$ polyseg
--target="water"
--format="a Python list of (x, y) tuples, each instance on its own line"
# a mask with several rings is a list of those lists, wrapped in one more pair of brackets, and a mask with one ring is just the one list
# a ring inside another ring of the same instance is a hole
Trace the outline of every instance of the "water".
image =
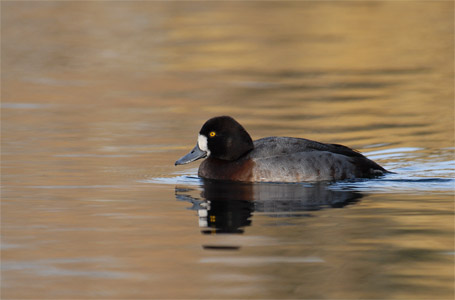
[[(58, 1), (18, 2), (2, 2), (2, 123), (1, 298), (63, 299), (114, 298), (194, 299), (221, 298), (301, 299), (305, 298), (352, 299), (454, 299), (454, 186), (453, 3), (449, 2), (242, 2), (62, 2)], [(174, 161), (194, 146), (199, 128), (210, 117), (222, 114), (232, 115), (246, 127), (254, 139), (269, 136), (297, 136), (354, 147), (395, 173), (373, 180), (357, 180), (332, 183), (268, 184), (220, 184), (197, 178), (198, 162), (174, 168)]]

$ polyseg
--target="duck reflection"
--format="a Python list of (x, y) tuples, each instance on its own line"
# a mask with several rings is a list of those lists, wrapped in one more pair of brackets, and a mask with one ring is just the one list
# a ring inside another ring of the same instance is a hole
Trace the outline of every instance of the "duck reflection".
[(199, 224), (204, 234), (243, 233), (246, 226), (250, 226), (253, 212), (262, 213), (276, 217), (305, 217), (310, 216), (309, 211), (319, 210), (325, 207), (340, 208), (359, 201), (363, 195), (353, 191), (338, 191), (329, 189), (330, 183), (317, 183), (311, 184), (305, 183), (293, 184), (271, 183), (242, 183), (207, 180), (203, 180), (202, 191), (198, 197), (199, 189), (175, 187), (176, 199), (192, 203), (191, 210), (197, 211), (199, 219)]

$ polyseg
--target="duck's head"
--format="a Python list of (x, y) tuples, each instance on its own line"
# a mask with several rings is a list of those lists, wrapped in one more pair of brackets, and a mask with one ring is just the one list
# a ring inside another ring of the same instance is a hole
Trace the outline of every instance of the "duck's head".
[(220, 116), (208, 120), (202, 127), (199, 133), (196, 145), (190, 152), (175, 162), (175, 165), (180, 165), (192, 162), (201, 158), (210, 157), (216, 158), (222, 160), (232, 161), (237, 159), (254, 148), (253, 142), (247, 131), (235, 120), (231, 117), (227, 116)]

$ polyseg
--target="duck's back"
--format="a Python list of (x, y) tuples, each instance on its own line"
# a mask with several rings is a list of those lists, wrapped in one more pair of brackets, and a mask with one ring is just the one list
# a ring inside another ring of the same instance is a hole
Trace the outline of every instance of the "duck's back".
[(279, 137), (269, 137), (254, 141), (254, 149), (247, 154), (247, 159), (255, 163), (252, 172), (252, 181), (266, 181), (289, 182), (308, 181), (337, 180), (354, 178), (359, 177), (372, 177), (384, 174), (387, 171), (374, 162), (368, 159), (360, 153), (353, 150), (345, 146), (334, 144), (326, 144), (301, 138)]

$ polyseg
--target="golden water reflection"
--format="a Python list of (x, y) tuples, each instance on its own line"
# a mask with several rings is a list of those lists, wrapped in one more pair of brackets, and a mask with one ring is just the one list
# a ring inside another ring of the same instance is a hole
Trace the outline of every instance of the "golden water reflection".
[[(182, 299), (233, 298), (359, 298), (452, 299), (454, 294), (453, 178), (454, 174), (453, 1), (319, 2), (248, 2), (2, 1), (2, 55), (1, 152), (2, 158), (1, 263), (2, 297), (10, 299), (41, 298), (51, 299), (128, 298)], [(193, 146), (200, 126), (209, 118), (221, 114), (231, 115), (240, 121), (255, 139), (268, 136), (296, 136), (355, 147), (397, 174), (380, 180), (338, 184), (328, 189), (266, 185), (252, 193), (255, 202), (218, 202), (214, 221), (226, 220), (222, 228), (231, 233), (209, 234), (210, 211), (205, 228), (192, 201), (200, 206), (213, 196), (213, 189), (194, 178), (198, 164), (176, 169), (173, 162)], [(300, 200), (279, 202), (266, 200), (275, 194), (281, 198), (289, 192)], [(348, 196), (338, 208), (326, 199), (336, 199), (340, 195)]]

